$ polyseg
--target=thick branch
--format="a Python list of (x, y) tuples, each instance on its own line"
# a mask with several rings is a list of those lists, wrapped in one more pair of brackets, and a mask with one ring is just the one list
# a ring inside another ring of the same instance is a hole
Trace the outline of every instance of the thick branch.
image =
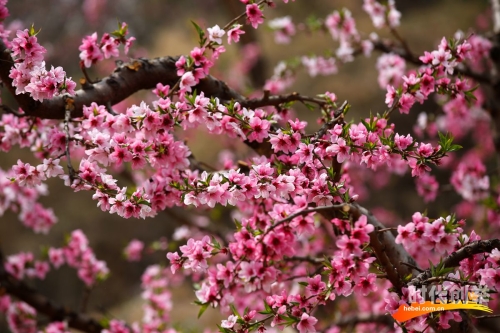
[[(491, 252), (494, 248), (500, 249), (500, 239), (494, 239), (492, 240), (487, 240), (475, 241), (454, 252), (444, 259), (444, 267), (446, 268), (458, 266), (461, 261), (474, 255), (487, 252)], [(452, 327), (456, 327), (461, 332), (477, 332), (477, 330), (474, 326), (469, 316), (463, 311), (459, 311), (463, 321), (459, 323), (453, 322)], [(430, 269), (429, 269), (419, 274), (407, 284), (419, 287), (423, 285), (424, 281), (428, 280), (432, 275)]]
[[(493, 239), (491, 240), (485, 240), (475, 241), (469, 244), (454, 252), (444, 259), (443, 263), (445, 268), (455, 267), (459, 265), (460, 261), (471, 257), (476, 254), (490, 252), (494, 249), (500, 249), (500, 239)], [(417, 275), (417, 276), (409, 282), (409, 284), (417, 287), (422, 286), (423, 282), (430, 278), (432, 275), (430, 269), (429, 269)]]
[[(413, 54), (409, 53), (403, 48), (395, 46), (390, 43), (382, 41), (375, 41), (374, 44), (374, 48), (379, 51), (385, 53), (393, 53), (398, 55), (407, 61), (415, 65), (420, 66), (424, 64), (418, 57)], [(481, 73), (473, 72), (469, 68), (456, 68), (455, 72), (463, 75), (473, 79), (479, 83), (492, 84), (492, 81), (490, 77)]]
[[(380, 263), (385, 269), (388, 278), (395, 287), (399, 290), (404, 286), (404, 281), (406, 276), (418, 273), (412, 266), (417, 266), (417, 264), (409, 253), (400, 244), (396, 244), (394, 235), (389, 232), (372, 232), (370, 235), (370, 245)], [(364, 208), (356, 204), (353, 204), (353, 215), (364, 215), (367, 217), (368, 223), (374, 226), (376, 231), (385, 227), (373, 214)], [(411, 266), (405, 265), (404, 263), (410, 263)]]
[(321, 107), (327, 104), (325, 99), (310, 97), (301, 95), (294, 91), (293, 93), (285, 95), (280, 95), (268, 96), (267, 94), (263, 97), (259, 99), (251, 99), (245, 100), (239, 103), (243, 106), (251, 109), (270, 105), (277, 106), (283, 103), (298, 101), (304, 103), (314, 103)]
[[(137, 59), (129, 63), (125, 63), (117, 67), (111, 75), (102, 79), (98, 82), (76, 92), (75, 96), (73, 96), (75, 109), (72, 113), (72, 118), (82, 116), (83, 106), (87, 106), (94, 102), (104, 105), (113, 105), (122, 101), (137, 91), (144, 89), (154, 89), (158, 83), (174, 86), (178, 79), (175, 63), (178, 58), (170, 57), (163, 57), (152, 59)], [(15, 95), (15, 89), (12, 85), (12, 80), (9, 75), (13, 62), (9, 51), (0, 39), (0, 78), (15, 98), (27, 115), (47, 119), (64, 119), (65, 111), (65, 104), (62, 96), (41, 102), (35, 101), (26, 94)], [(228, 87), (225, 83), (209, 76), (194, 87), (199, 91), (203, 91), (207, 95), (226, 100), (243, 100), (244, 98), (236, 92)]]
[[(72, 118), (83, 116), (83, 106), (88, 106), (93, 102), (102, 105), (113, 105), (122, 101), (136, 92), (145, 89), (154, 89), (158, 83), (174, 86), (179, 79), (175, 63), (178, 58), (168, 56), (154, 59), (136, 59), (131, 62), (118, 65), (112, 74), (93, 84), (87, 83), (83, 89), (78, 90), (72, 98), (74, 102), (74, 109), (71, 114)], [(12, 85), (12, 80), (9, 75), (13, 62), (9, 51), (0, 39), (0, 78), (10, 92), (27, 115), (47, 119), (65, 119), (65, 102), (63, 96), (56, 97), (42, 102), (35, 101), (27, 94), (15, 95), (15, 89)], [(320, 106), (326, 105), (325, 99), (303, 96), (297, 93), (292, 93), (287, 95), (271, 96), (266, 95), (259, 99), (247, 99), (232, 89), (228, 87), (226, 83), (208, 75), (194, 88), (199, 92), (203, 91), (206, 96), (217, 97), (225, 101), (235, 100), (241, 103), (243, 107), (254, 108), (271, 105), (276, 107), (280, 104), (295, 101), (314, 103)]]
[(89, 333), (99, 333), (103, 328), (99, 322), (83, 314), (74, 311), (68, 308), (57, 304), (22, 281), (17, 280), (5, 271), (4, 265), (3, 254), (0, 252), (0, 287), (5, 289), (6, 292), (11, 295), (28, 304), (37, 310), (37, 312), (46, 316), (52, 321), (67, 321), (69, 327), (78, 330)]
[[(392, 233), (386, 232), (375, 232), (386, 227), (370, 212), (365, 208), (355, 204), (340, 204), (328, 206), (322, 206), (301, 211), (291, 215), (279, 221), (267, 230), (273, 229), (278, 225), (291, 220), (296, 217), (302, 215), (312, 212), (317, 212), (327, 219), (331, 219), (339, 216), (337, 212), (341, 211), (350, 214), (354, 219), (358, 219), (360, 216), (365, 215), (369, 224), (375, 226), (375, 231), (370, 234), (370, 246), (373, 250), (378, 260), (386, 271), (387, 277), (395, 287), (399, 290), (404, 286), (405, 277), (409, 275), (415, 275), (419, 272), (411, 266), (417, 266), (414, 260), (401, 245), (395, 243), (395, 238)], [(410, 262), (410, 266), (404, 264)]]

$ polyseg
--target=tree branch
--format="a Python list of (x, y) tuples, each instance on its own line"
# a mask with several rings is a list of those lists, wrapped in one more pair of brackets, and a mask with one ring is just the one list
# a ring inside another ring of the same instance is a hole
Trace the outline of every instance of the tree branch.
[[(420, 66), (424, 64), (418, 57), (412, 54), (407, 52), (404, 48), (397, 47), (388, 42), (380, 41), (374, 41), (374, 48), (379, 51), (385, 53), (393, 53), (398, 55), (407, 61), (415, 65)], [(455, 68), (455, 72), (463, 75), (473, 79), (479, 83), (492, 84), (492, 79), (488, 76), (481, 73), (473, 72), (469, 68), (466, 67), (462, 68)]]
[(500, 33), (500, 1), (498, 0), (491, 0), (492, 13), (493, 23), (493, 33), (496, 34)]
[[(154, 89), (158, 83), (173, 86), (178, 81), (177, 70), (175, 64), (178, 58), (169, 56), (151, 59), (135, 59), (128, 63), (123, 63), (117, 66), (112, 74), (93, 84), (87, 84), (84, 88), (77, 91), (71, 98), (73, 102), (72, 118), (83, 116), (83, 106), (87, 106), (94, 102), (101, 105), (114, 105), (122, 101), (136, 92), (146, 89)], [(40, 102), (34, 100), (27, 94), (15, 95), (15, 89), (12, 85), (12, 80), (9, 76), (13, 61), (4, 43), (0, 39), (0, 79), (10, 92), (27, 115), (47, 119), (65, 119), (65, 97), (60, 96)], [(225, 101), (235, 100), (241, 103), (243, 107), (255, 108), (270, 105), (276, 106), (280, 104), (295, 101), (317, 103), (320, 107), (326, 104), (325, 99), (303, 96), (295, 92), (288, 95), (270, 96), (266, 95), (259, 99), (247, 99), (229, 87), (226, 83), (210, 76), (201, 80), (198, 85), (193, 88), (198, 91), (202, 91), (208, 96), (217, 97)]]
[[(82, 116), (83, 106), (89, 105), (93, 102), (104, 105), (111, 104), (117, 104), (136, 92), (145, 89), (154, 89), (158, 83), (167, 84), (173, 86), (179, 78), (175, 64), (177, 58), (167, 56), (153, 59), (136, 59), (129, 63), (124, 63), (116, 67), (112, 74), (87, 88), (78, 90), (73, 98), (74, 104), (73, 118)], [(12, 80), (9, 75), (13, 62), (9, 51), (0, 39), (0, 78), (27, 115), (47, 119), (64, 119), (65, 111), (65, 103), (62, 95), (42, 102), (35, 101), (27, 94), (15, 95), (15, 89), (12, 85)], [(202, 80), (195, 88), (199, 91), (204, 91), (206, 95), (217, 97), (223, 100), (245, 100), (242, 96), (230, 88), (223, 82), (209, 76)]]
[[(483, 240), (475, 241), (465, 246), (454, 252), (444, 259), (443, 263), (445, 268), (455, 267), (459, 265), (460, 261), (472, 257), (473, 255), (488, 252), (490, 252), (494, 249), (500, 249), (500, 239), (494, 239), (490, 240)], [(420, 287), (427, 279), (431, 278), (432, 274), (430, 269), (428, 269), (423, 272), (419, 274), (407, 284), (410, 286), (414, 285), (412, 286)]]
[[(173, 85), (178, 81), (175, 64), (176, 58), (170, 57), (151, 59), (136, 59), (131, 62), (119, 65), (112, 74), (87, 88), (79, 90), (72, 98), (74, 102), (74, 108), (71, 117), (82, 117), (82, 107), (93, 102), (105, 105), (118, 103), (137, 91), (144, 89), (152, 89), (159, 83)], [(372, 232), (370, 236), (370, 245), (381, 265), (385, 268), (387, 277), (398, 290), (405, 286), (405, 278), (409, 275), (417, 275), (418, 271), (413, 268), (416, 264), (414, 260), (401, 245), (395, 243), (395, 237), (390, 233)], [(40, 102), (35, 101), (25, 94), (15, 95), (15, 90), (12, 86), (12, 81), (8, 76), (13, 62), (9, 53), (4, 44), (0, 40), (0, 78), (5, 84), (16, 99), (27, 115), (50, 119), (64, 119), (65, 111), (65, 104), (62, 96)], [(223, 82), (209, 76), (194, 88), (203, 92), (208, 96), (217, 97), (224, 101), (234, 100), (240, 102), (243, 106), (252, 108), (268, 105), (278, 105), (282, 103), (294, 101), (313, 102), (321, 106), (322, 101), (296, 94), (274, 96), (270, 97), (266, 95), (260, 99), (248, 100), (230, 88)], [(355, 203), (346, 205), (341, 205), (343, 210), (347, 206), (349, 214), (354, 218), (358, 218), (362, 215), (367, 216), (368, 222), (374, 226), (377, 231), (386, 227), (367, 210)], [(374, 44), (376, 48), (384, 52), (393, 52), (397, 53), (407, 60), (416, 64), (421, 64), (420, 60), (402, 50), (395, 49), (381, 42)], [(248, 145), (262, 155), (269, 156), (270, 148), (269, 142), (258, 143), (249, 141)], [(338, 216), (339, 207), (318, 211), (328, 220)], [(491, 83), (489, 78), (476, 73), (469, 73), (469, 76), (480, 82)], [(466, 321), (460, 324), (464, 327), (460, 332), (474, 332), (474, 327), (469, 324), (471, 320), (465, 317)], [(61, 315), (53, 305), (44, 311), (50, 316), (56, 314)], [(81, 318), (73, 312), (68, 313), (63, 312), (65, 318), (72, 317)], [(30, 299), (23, 294), (25, 298), (40, 306), (40, 303)], [(10, 288), (15, 292), (18, 290)]]
[(57, 304), (28, 285), (24, 282), (18, 280), (13, 277), (5, 270), (3, 253), (0, 252), (0, 287), (4, 288), (7, 293), (30, 305), (37, 310), (37, 312), (46, 316), (52, 321), (67, 321), (69, 327), (75, 329), (89, 333), (99, 333), (104, 329), (100, 323), (94, 319), (63, 306)]

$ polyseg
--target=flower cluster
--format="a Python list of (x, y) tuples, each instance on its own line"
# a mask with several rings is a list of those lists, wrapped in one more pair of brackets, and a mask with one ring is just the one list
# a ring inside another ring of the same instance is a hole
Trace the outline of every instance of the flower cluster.
[(105, 262), (97, 260), (93, 251), (88, 244), (88, 240), (81, 230), (76, 230), (71, 233), (66, 245), (61, 248), (49, 248), (47, 252), (48, 261), (35, 260), (33, 254), (29, 252), (22, 252), (8, 257), (5, 263), (5, 270), (14, 277), (20, 280), (25, 277), (44, 279), (50, 269), (49, 262), (57, 269), (66, 262), (71, 267), (77, 269), (79, 278), (88, 286), (94, 285), (97, 281), (105, 279), (108, 274), (108, 269)]
[(127, 54), (135, 38), (133, 37), (125, 38), (128, 34), (128, 25), (124, 22), (119, 25), (119, 29), (111, 33), (104, 33), (99, 43), (97, 42), (98, 36), (96, 32), (82, 39), (82, 43), (79, 47), (80, 53), (80, 58), (84, 66), (88, 68), (101, 60), (119, 56), (119, 46), (123, 43), (125, 55)]
[[(463, 227), (466, 221), (458, 220), (451, 216), (444, 218), (439, 218), (435, 220), (431, 220), (427, 217), (418, 212), (412, 215), (412, 222), (405, 225), (398, 226), (398, 235), (395, 240), (397, 244), (402, 244), (405, 248), (415, 259), (420, 265), (425, 266), (431, 259), (435, 260), (443, 255), (452, 253), (460, 245), (461, 235), (463, 232)], [(434, 253), (434, 257), (429, 257), (428, 253)]]
[(33, 29), (18, 30), (16, 36), (11, 42), (12, 56), (16, 62), (10, 72), (9, 77), (13, 79), (12, 85), (16, 88), (16, 94), (29, 93), (34, 100), (40, 101), (64, 94), (74, 95), (75, 91), (76, 83), (66, 76), (66, 74), (62, 67), (52, 68), (48, 71), (46, 69), (43, 54), (46, 53), (46, 49), (38, 43), (36, 34)]
[(47, 233), (50, 229), (57, 221), (52, 209), (46, 208), (41, 204), (37, 202), (40, 196), (47, 194), (46, 186), (43, 184), (33, 187), (22, 186), (13, 180), (17, 179), (13, 171), (5, 172), (0, 169), (0, 216), (2, 216), (8, 209), (18, 214), (19, 220), (27, 227), (32, 229), (37, 233)]
[(400, 25), (401, 14), (395, 7), (395, 0), (389, 0), (386, 6), (375, 0), (364, 0), (363, 8), (369, 15), (372, 20), (373, 24), (377, 28), (381, 28), (385, 26), (389, 26), (390, 28), (394, 28)]
[[(92, 249), (88, 244), (88, 240), (81, 230), (74, 230), (71, 234), (67, 243), (62, 249), (64, 256), (64, 261), (71, 267), (77, 269), (78, 277), (88, 286), (92, 286), (97, 282), (106, 279), (109, 271), (105, 262), (97, 259)], [(49, 258), (54, 266), (57, 267), (61, 264), (62, 258), (56, 248), (56, 250), (49, 251)]]
[(466, 41), (455, 41), (451, 44), (443, 38), (437, 50), (430, 53), (426, 51), (424, 55), (418, 58), (427, 66), (422, 66), (416, 74), (412, 73), (407, 76), (403, 76), (403, 88), (396, 91), (392, 84), (387, 85), (386, 104), (390, 107), (397, 107), (401, 113), (408, 113), (415, 102), (423, 103), (428, 97), (432, 93), (436, 91), (444, 95), (449, 95), (453, 98), (470, 98), (471, 90), (466, 90), (467, 86), (460, 78), (455, 78), (455, 83), (448, 76), (453, 74), (455, 67), (469, 56), (469, 52), (471, 45)]
[(307, 69), (310, 76), (314, 77), (319, 74), (324, 75), (329, 75), (337, 73), (337, 69), (336, 62), (335, 58), (331, 57), (332, 58), (316, 57), (318, 56), (312, 57), (307, 57), (305, 56), (301, 58), (303, 66)]
[(460, 163), (453, 173), (450, 181), (455, 189), (465, 200), (476, 201), (484, 199), (489, 195), (488, 191), (490, 186), (488, 174), (486, 176), (486, 168), (478, 158), (473, 156), (468, 161), (464, 161)]
[(284, 16), (286, 17), (277, 18), (269, 21), (268, 26), (275, 31), (275, 42), (281, 44), (286, 44), (290, 43), (291, 36), (295, 35), (296, 31), (295, 27), (290, 16)]
[(142, 252), (144, 248), (144, 243), (139, 240), (135, 239), (134, 238), (127, 246), (124, 250), (124, 254), (126, 259), (129, 261), (140, 261), (141, 259)]
[(27, 304), (23, 302), (11, 302), (6, 312), (7, 321), (10, 330), (14, 333), (37, 333), (37, 326), (36, 317), (37, 313), (35, 309)]
[(22, 252), (15, 255), (8, 256), (5, 265), (5, 270), (10, 274), (16, 278), (20, 280), (26, 276), (30, 278), (35, 278), (44, 279), (47, 273), (50, 269), (48, 262), (44, 261), (35, 261), (32, 253), (26, 253)]
[[(134, 332), (152, 333), (165, 329), (165, 325), (169, 320), (172, 307), (171, 294), (168, 288), (172, 285), (172, 281), (176, 281), (171, 276), (168, 268), (163, 268), (158, 265), (148, 267), (142, 276), (142, 287), (144, 290), (141, 297), (146, 301), (143, 307), (143, 316), (142, 323), (133, 323)], [(119, 333), (118, 327), (124, 329), (123, 324), (115, 321), (115, 329), (112, 324), (110, 327), (110, 333)]]
[(378, 77), (378, 82), (380, 87), (383, 88), (387, 87), (389, 84), (394, 85), (398, 85), (402, 83), (403, 77), (405, 73), (406, 67), (406, 63), (403, 58), (397, 55), (392, 53), (383, 54), (378, 58), (376, 66), (379, 74)]

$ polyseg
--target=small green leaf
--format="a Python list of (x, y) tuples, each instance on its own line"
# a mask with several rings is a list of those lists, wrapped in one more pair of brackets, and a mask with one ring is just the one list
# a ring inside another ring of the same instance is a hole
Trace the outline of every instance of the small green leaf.
[(205, 312), (209, 305), (208, 301), (207, 303), (203, 303), (200, 308), (198, 315), (198, 318), (200, 318), (204, 312)]
[(35, 24), (32, 24), (29, 30), (29, 36), (35, 36), (41, 31), (41, 27), (38, 31), (35, 30), (34, 25)]
[(99, 322), (103, 328), (109, 328), (110, 326), (110, 320), (106, 317), (104, 317), (100, 319)]
[(267, 302), (268, 301), (264, 301), (265, 308), (267, 312), (267, 313), (271, 313), (273, 312), (271, 307), (270, 306)]
[(234, 315), (238, 317), (241, 317), (237, 310), (233, 304), (231, 304), (229, 305)]
[(193, 21), (191, 21), (191, 22), (195, 28), (198, 34), (199, 39), (200, 43), (200, 45), (202, 45), (202, 41), (206, 40), (205, 39), (205, 33), (202, 28)]
[(215, 237), (212, 236), (212, 245), (215, 249), (219, 250), (221, 249), (221, 245), (220, 244)]
[(451, 152), (459, 150), (463, 148), (461, 145), (455, 144), (454, 145), (450, 145), (452, 146), (447, 150), (450, 152)]
[(316, 107), (313, 105), (309, 103), (305, 102), (304, 101), (304, 105), (311, 111), (314, 111)]

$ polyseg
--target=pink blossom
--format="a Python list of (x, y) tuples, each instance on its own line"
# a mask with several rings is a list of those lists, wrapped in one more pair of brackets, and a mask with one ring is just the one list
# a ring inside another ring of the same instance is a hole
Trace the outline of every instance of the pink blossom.
[(257, 4), (248, 4), (246, 7), (246, 15), (248, 20), (255, 29), (257, 28), (259, 24), (263, 23), (263, 16), (262, 12)]
[(209, 34), (209, 40), (218, 44), (222, 44), (222, 37), (225, 33), (226, 32), (217, 25), (213, 26), (215, 27), (209, 28), (207, 30)]
[(317, 331), (314, 327), (318, 320), (314, 317), (307, 314), (308, 313), (303, 313), (298, 324), (297, 325), (297, 329), (298, 329), (300, 333), (314, 333)]
[(396, 133), (395, 138), (394, 136), (394, 141), (398, 149), (402, 150), (406, 150), (413, 142), (413, 138), (409, 134), (405, 136), (401, 135), (400, 135)]
[(408, 114), (410, 109), (413, 105), (415, 102), (415, 97), (412, 95), (408, 93), (403, 93), (400, 98), (399, 101), (398, 105), (400, 113), (404, 114)]
[(65, 262), (64, 258), (63, 254), (64, 255), (63, 249), (59, 249), (53, 248), (51, 247), (48, 252), (49, 258), (49, 259), (52, 264), (56, 269), (60, 267)]
[(424, 174), (420, 176), (420, 177), (416, 179), (416, 188), (419, 195), (423, 197), (425, 202), (429, 202), (434, 201), (438, 194), (439, 184), (434, 176), (428, 174)]
[(186, 91), (190, 92), (192, 91), (191, 87), (196, 85), (197, 83), (196, 79), (194, 77), (192, 72), (187, 72), (183, 74), (180, 80), (180, 87), (181, 89), (185, 89)]
[(104, 33), (101, 39), (101, 50), (103, 54), (105, 59), (108, 59), (112, 57), (117, 57), (119, 56), (119, 52), (118, 47), (120, 42), (114, 38), (112, 37), (107, 33)]
[(230, 315), (227, 320), (222, 320), (221, 327), (230, 329), (231, 328), (235, 325), (238, 318), (238, 317), (234, 315)]
[(250, 120), (249, 124), (251, 128), (252, 131), (248, 137), (249, 140), (252, 141), (262, 142), (264, 139), (268, 137), (268, 131), (270, 128), (270, 124), (267, 120), (263, 119), (261, 119), (258, 117), (254, 117)]
[(133, 239), (127, 246), (124, 250), (125, 257), (130, 261), (140, 261), (141, 257), (141, 252), (143, 251), (144, 247), (144, 243), (136, 239)]
[(337, 157), (337, 161), (338, 163), (342, 163), (349, 158), (349, 154), (350, 148), (346, 143), (346, 142), (343, 138), (339, 138), (336, 143), (328, 147), (327, 147), (326, 151), (327, 153), (331, 153), (332, 155)]
[(103, 59), (103, 55), (97, 43), (97, 33), (93, 33), (92, 35), (86, 37), (82, 40), (82, 44), (80, 45), (79, 50), (81, 51), (80, 55), (80, 59), (82, 60), (84, 64), (87, 68), (99, 61)]
[(26, 303), (22, 302), (12, 302), (9, 307), (6, 314), (7, 318), (7, 322), (10, 330), (14, 333), (35, 333), (37, 328), (36, 317), (36, 310)]
[(246, 32), (241, 29), (242, 25), (240, 24), (236, 24), (228, 31), (227, 36), (228, 40), (228, 44), (230, 44), (233, 42), (237, 43), (240, 39), (240, 35), (244, 34)]
[(290, 37), (296, 34), (295, 27), (292, 21), (290, 16), (284, 16), (286, 17), (277, 18), (269, 21), (268, 24), (271, 29), (275, 30), (275, 39), (276, 43), (286, 44), (290, 42)]

